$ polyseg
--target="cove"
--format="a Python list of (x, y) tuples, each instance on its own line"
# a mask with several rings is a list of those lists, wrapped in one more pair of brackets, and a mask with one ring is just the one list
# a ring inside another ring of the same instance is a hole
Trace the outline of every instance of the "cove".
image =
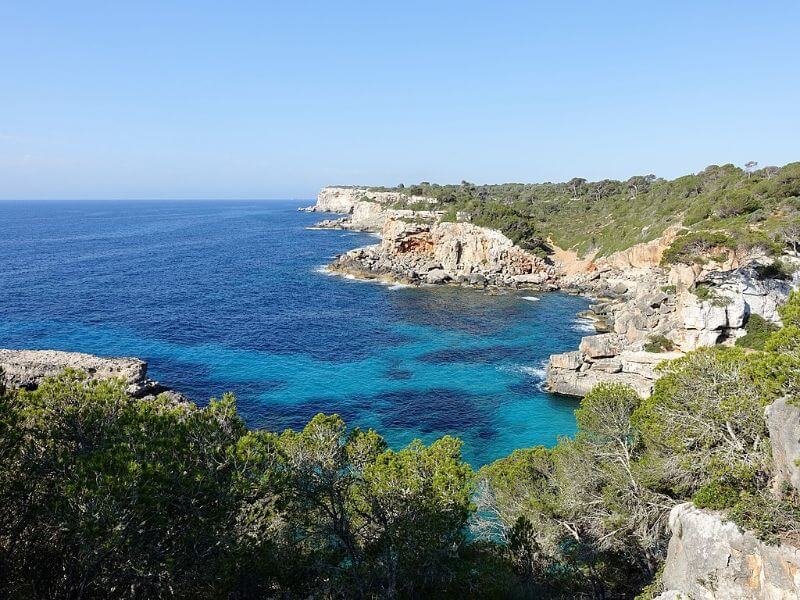
[(59, 349), (105, 355), (135, 355), (149, 362), (150, 376), (200, 402), (229, 390), (236, 393), (240, 412), (250, 427), (299, 428), (317, 412), (338, 413), (352, 426), (376, 428), (396, 448), (418, 436), (427, 442), (446, 434), (463, 439), (465, 457), (476, 467), (511, 453), (515, 448), (554, 444), (558, 436), (573, 434), (576, 401), (542, 392), (543, 366), (549, 355), (576, 347), (586, 327), (575, 316), (588, 305), (587, 299), (558, 293), (511, 292), (499, 295), (457, 288), (407, 288), (356, 281), (326, 274), (320, 269), (338, 253), (377, 241), (368, 234), (308, 229), (320, 217), (296, 211), (307, 202), (116, 201), (0, 202), (0, 347)]

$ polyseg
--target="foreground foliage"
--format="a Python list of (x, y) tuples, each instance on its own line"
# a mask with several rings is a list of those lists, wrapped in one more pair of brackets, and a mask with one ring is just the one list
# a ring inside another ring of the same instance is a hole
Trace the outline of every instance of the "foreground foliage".
[(10, 598), (420, 598), (424, 597), (625, 598), (657, 591), (668, 538), (666, 518), (674, 504), (691, 499), (698, 506), (725, 511), (729, 518), (772, 542), (800, 529), (800, 498), (788, 488), (776, 494), (764, 407), (779, 396), (800, 397), (800, 295), (795, 293), (781, 312), (784, 327), (770, 334), (761, 353), (734, 348), (706, 348), (664, 364), (653, 395), (644, 400), (625, 385), (600, 385), (584, 398), (577, 413), (578, 433), (553, 447), (521, 449), (475, 473), (461, 458), (461, 442), (447, 436), (427, 446), (417, 441), (394, 452), (375, 431), (349, 430), (338, 416), (316, 415), (302, 431), (249, 431), (237, 414), (233, 396), (227, 395), (203, 408), (164, 396), (135, 400), (124, 394), (122, 382), (90, 380), (71, 370), (31, 391), (0, 391), (0, 588)]
[(17, 598), (69, 597), (260, 597), (277, 595), (370, 596), (418, 595), (448, 588), (458, 570), (472, 490), (471, 470), (461, 459), (459, 441), (446, 437), (427, 447), (417, 441), (398, 453), (387, 449), (384, 440), (373, 431), (347, 430), (339, 417), (318, 415), (300, 432), (249, 432), (237, 415), (233, 398), (229, 395), (202, 409), (164, 397), (135, 401), (124, 394), (121, 383), (88, 381), (82, 373), (68, 372), (33, 391), (3, 395), (0, 500), (4, 507), (0, 523), (0, 588)]
[(551, 597), (632, 597), (656, 578), (666, 552), (667, 537), (666, 520), (671, 506), (691, 499), (698, 507), (722, 510), (735, 522), (770, 542), (800, 532), (800, 499), (795, 491), (773, 489), (773, 464), (763, 408), (780, 396), (798, 398), (800, 366), (800, 296), (795, 292), (781, 312), (784, 328), (770, 334), (764, 352), (748, 353), (738, 348), (706, 348), (662, 364), (653, 395), (642, 401), (631, 388), (619, 385), (600, 385), (584, 398), (576, 414), (579, 430), (573, 439), (564, 438), (552, 449), (541, 447), (519, 451), (480, 470), (481, 502), (485, 529), (504, 541), (507, 554), (516, 567), (517, 576), (550, 586)]

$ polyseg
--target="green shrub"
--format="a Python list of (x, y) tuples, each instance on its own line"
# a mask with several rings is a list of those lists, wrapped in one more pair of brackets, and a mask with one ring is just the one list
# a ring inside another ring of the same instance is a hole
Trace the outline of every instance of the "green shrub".
[(770, 279), (791, 280), (796, 269), (793, 265), (781, 260), (776, 260), (767, 265), (759, 265), (754, 268), (761, 279)]
[(751, 314), (745, 324), (745, 328), (746, 334), (735, 341), (737, 346), (759, 350), (763, 350), (766, 342), (773, 332), (777, 331), (779, 327), (756, 314)]
[(721, 295), (712, 288), (706, 285), (701, 284), (696, 286), (692, 291), (695, 296), (701, 300), (710, 302), (713, 306), (722, 307), (729, 305), (731, 303), (731, 299)]
[(685, 234), (678, 236), (664, 253), (661, 261), (663, 265), (701, 263), (706, 261), (710, 253), (722, 249), (732, 249), (736, 247), (734, 240), (725, 233), (717, 232), (700, 231)]
[(653, 335), (649, 337), (648, 341), (644, 346), (644, 350), (648, 352), (652, 352), (656, 353), (672, 351), (675, 347), (672, 341), (662, 335)]
[(713, 510), (722, 510), (734, 506), (739, 499), (739, 489), (734, 485), (718, 480), (714, 480), (702, 486), (694, 495), (692, 499), (693, 503), (699, 508), (705, 508)]
[(749, 191), (741, 190), (736, 190), (729, 193), (719, 205), (714, 210), (714, 215), (721, 218), (727, 218), (752, 213), (762, 208), (761, 203), (756, 199), (752, 195)]

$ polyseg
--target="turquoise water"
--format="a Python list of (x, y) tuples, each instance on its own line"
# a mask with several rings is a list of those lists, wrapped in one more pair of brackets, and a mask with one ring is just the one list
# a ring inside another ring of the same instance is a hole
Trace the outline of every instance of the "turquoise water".
[(448, 433), (464, 440), (466, 458), (478, 466), (524, 446), (555, 443), (558, 436), (574, 433), (574, 401), (541, 391), (544, 361), (550, 353), (576, 348), (585, 326), (575, 319), (587, 300), (558, 293), (513, 292), (499, 296), (454, 288), (407, 288), (360, 282), (325, 274), (320, 268), (336, 253), (377, 241), (370, 235), (307, 229), (320, 217), (297, 212), (298, 202), (64, 202), (0, 202), (0, 347), (64, 349), (107, 355), (132, 355), (147, 359), (151, 376), (201, 402), (229, 390), (236, 393), (242, 415), (252, 427), (300, 427), (317, 412), (340, 413), (350, 425), (376, 428), (397, 448), (418, 436), (427, 441)]

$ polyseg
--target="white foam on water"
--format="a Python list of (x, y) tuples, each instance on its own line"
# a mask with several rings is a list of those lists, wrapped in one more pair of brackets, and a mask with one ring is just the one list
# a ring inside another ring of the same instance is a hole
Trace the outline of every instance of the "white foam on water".
[(533, 296), (523, 296), (522, 299), (525, 300), (533, 302), (536, 302), (540, 300), (540, 298)]
[(546, 391), (544, 387), (546, 383), (546, 375), (548, 360), (546, 359), (532, 365), (513, 365), (500, 367), (500, 370), (523, 374), (532, 379), (536, 384), (537, 388), (541, 391)]
[(596, 333), (595, 321), (592, 319), (584, 317), (578, 317), (573, 323), (571, 327), (573, 331), (584, 333)]

